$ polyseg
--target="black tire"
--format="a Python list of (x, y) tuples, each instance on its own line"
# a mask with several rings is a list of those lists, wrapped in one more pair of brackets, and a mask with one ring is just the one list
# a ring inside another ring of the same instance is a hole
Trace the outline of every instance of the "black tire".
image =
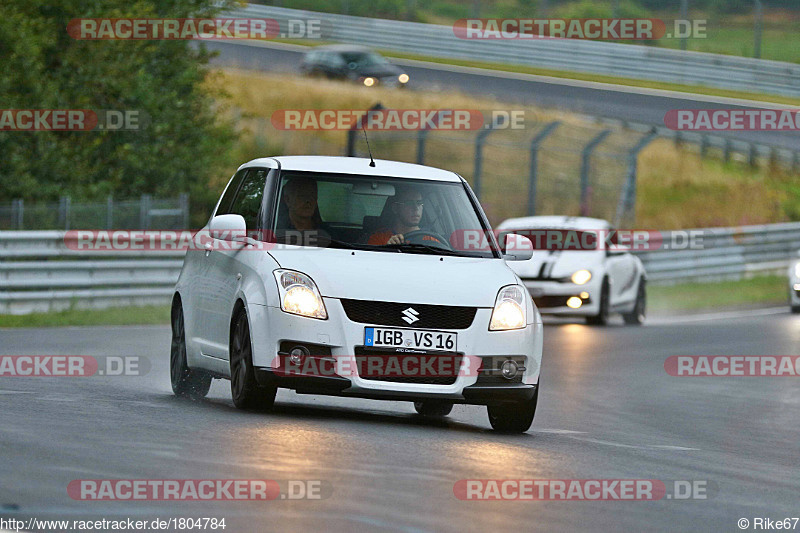
[(622, 315), (625, 323), (629, 325), (641, 325), (644, 323), (646, 316), (646, 281), (642, 278), (639, 283), (635, 305), (631, 313), (627, 313)]
[(197, 399), (205, 397), (209, 391), (212, 378), (210, 374), (198, 369), (192, 369), (188, 367), (186, 351), (185, 327), (181, 301), (177, 300), (173, 306), (171, 314), (172, 337), (170, 355), (170, 373), (172, 390), (176, 396)]
[(420, 401), (414, 402), (414, 407), (417, 412), (424, 417), (437, 418), (442, 418), (450, 414), (453, 408), (453, 403), (449, 402), (432, 400), (427, 400), (425, 401)]
[(505, 433), (524, 433), (531, 427), (537, 407), (539, 391), (538, 385), (533, 399), (523, 402), (487, 406), (487, 410), (490, 424), (494, 430)]
[(586, 317), (586, 324), (603, 326), (607, 325), (609, 317), (609, 285), (606, 277), (603, 281), (601, 288), (600, 303), (600, 307), (598, 315)]
[(252, 362), (252, 348), (250, 334), (249, 323), (246, 312), (242, 310), (238, 314), (235, 320), (231, 338), (230, 355), (231, 383), (231, 393), (234, 405), (239, 409), (264, 411), (269, 409), (273, 406), (277, 390), (277, 387), (259, 387), (256, 381), (254, 368)]
[(791, 312), (796, 314), (799, 313), (800, 313), (800, 306), (796, 306), (792, 305), (791, 308)]

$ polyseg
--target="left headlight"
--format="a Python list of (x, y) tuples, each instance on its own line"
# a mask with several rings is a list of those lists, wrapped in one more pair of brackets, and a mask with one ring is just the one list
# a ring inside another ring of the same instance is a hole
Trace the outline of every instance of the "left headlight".
[(404, 84), (408, 82), (409, 81), (409, 77), (407, 74), (403, 73), (398, 76), (398, 81), (402, 84)]
[(585, 269), (581, 269), (573, 273), (571, 277), (571, 281), (575, 284), (582, 285), (586, 283), (591, 280), (592, 276), (591, 272)]
[(518, 285), (510, 285), (500, 289), (497, 295), (491, 318), (489, 329), (493, 331), (520, 329), (526, 327), (526, 303), (524, 297), (523, 288)]
[(284, 312), (317, 319), (327, 319), (327, 313), (321, 296), (315, 283), (308, 275), (295, 271), (279, 269), (273, 272), (278, 285), (281, 308)]

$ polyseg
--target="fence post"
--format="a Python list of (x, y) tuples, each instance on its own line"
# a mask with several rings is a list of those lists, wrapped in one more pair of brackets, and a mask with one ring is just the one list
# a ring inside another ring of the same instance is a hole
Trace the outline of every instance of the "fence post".
[(424, 165), (425, 153), (425, 148), (427, 137), (429, 130), (425, 129), (421, 129), (418, 131), (417, 146), (417, 156), (416, 160), (417, 164)]
[(602, 131), (589, 141), (583, 149), (581, 157), (582, 157), (580, 180), (581, 191), (580, 192), (580, 210), (581, 216), (587, 216), (588, 212), (589, 182), (590, 163), (592, 152), (611, 132), (610, 128)]
[(763, 19), (763, 6), (761, 0), (755, 0), (754, 25), (754, 58), (761, 58), (762, 25)]
[(731, 140), (728, 138), (725, 139), (724, 147), (723, 158), (726, 163), (730, 161), (730, 159), (732, 144)]
[(107, 203), (106, 201), (107, 208), (106, 225), (106, 229), (113, 229), (113, 196), (109, 194), (107, 197)]
[(140, 200), (140, 228), (144, 230), (149, 229), (150, 208), (150, 204), (151, 196), (147, 194), (142, 194)]
[(700, 156), (702, 157), (706, 157), (709, 143), (707, 135), (701, 135), (700, 146)]
[(24, 200), (21, 198), (12, 200), (12, 227), (18, 230), (22, 230), (24, 225)]
[(750, 143), (749, 148), (748, 162), (751, 167), (755, 167), (757, 164), (757, 152), (755, 144)]
[(65, 230), (70, 230), (70, 211), (71, 201), (70, 197), (65, 195), (65, 196), (60, 197), (59, 202), (59, 213), (58, 211), (59, 224), (63, 226)]
[(180, 208), (182, 212), (182, 221), (183, 225), (181, 229), (184, 230), (189, 230), (189, 193), (181, 193), (179, 198), (180, 204)]
[(528, 206), (527, 211), (529, 215), (535, 215), (538, 176), (538, 153), (541, 143), (560, 125), (560, 121), (553, 121), (545, 126), (541, 131), (534, 136), (531, 142), (528, 201)]
[(615, 227), (619, 227), (625, 215), (631, 208), (635, 206), (636, 198), (637, 173), (638, 157), (640, 152), (659, 135), (655, 128), (649, 133), (644, 135), (628, 153), (628, 169), (626, 181), (624, 188), (620, 195), (614, 223)]
[(481, 179), (482, 165), (482, 150), (486, 139), (493, 130), (494, 129), (490, 127), (480, 130), (476, 137), (475, 146), (475, 155), (473, 179), (473, 189), (479, 201), (481, 198), (482, 183)]

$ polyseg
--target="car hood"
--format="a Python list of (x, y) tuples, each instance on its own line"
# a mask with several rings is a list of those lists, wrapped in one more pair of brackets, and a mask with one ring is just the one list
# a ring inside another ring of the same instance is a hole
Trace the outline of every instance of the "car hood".
[(324, 297), (478, 307), (493, 307), (499, 288), (517, 282), (513, 273), (502, 259), (467, 258), (421, 254), (365, 251), (357, 250), (304, 248), (288, 246), (282, 249), (269, 251), (282, 268), (300, 271), (312, 277)]
[(571, 276), (576, 270), (586, 269), (594, 272), (602, 260), (603, 251), (585, 251), (553, 252), (545, 250), (538, 250), (533, 252), (533, 257), (529, 260), (524, 261), (508, 262), (509, 266), (522, 278), (537, 278), (544, 264), (548, 265), (545, 269), (548, 278), (559, 278)]

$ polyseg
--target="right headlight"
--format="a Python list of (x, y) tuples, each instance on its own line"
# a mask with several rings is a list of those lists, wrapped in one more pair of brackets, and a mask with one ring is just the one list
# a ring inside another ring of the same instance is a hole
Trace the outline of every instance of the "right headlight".
[(800, 278), (800, 262), (794, 265), (794, 273), (795, 277)]
[(273, 272), (278, 285), (281, 309), (285, 312), (302, 316), (319, 319), (327, 319), (327, 315), (323, 300), (315, 283), (308, 275), (295, 271), (278, 269)]
[(510, 285), (500, 289), (497, 295), (491, 318), (489, 329), (493, 331), (520, 329), (525, 328), (527, 323), (526, 316), (526, 303), (524, 298), (523, 287), (516, 285)]

